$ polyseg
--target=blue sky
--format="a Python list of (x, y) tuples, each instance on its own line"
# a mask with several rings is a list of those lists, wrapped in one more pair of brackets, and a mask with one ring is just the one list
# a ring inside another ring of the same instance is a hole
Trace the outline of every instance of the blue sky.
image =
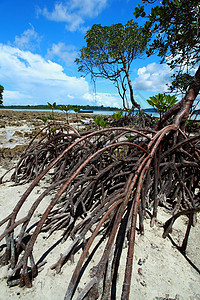
[[(109, 25), (117, 23), (122, 23), (126, 25), (127, 21), (134, 18), (133, 13), (135, 7), (143, 1), (121, 0), (62, 0), (58, 1), (52, 0), (0, 0), (0, 9), (1, 13), (0, 24), (0, 84), (4, 86), (5, 90), (4, 95), (4, 105), (28, 105), (45, 104), (48, 102), (55, 102), (59, 104), (76, 104), (114, 106), (121, 107), (122, 102), (114, 86), (107, 81), (102, 79), (97, 82), (97, 90), (95, 96), (89, 77), (81, 78), (81, 74), (77, 73), (77, 66), (73, 60), (78, 56), (78, 52), (85, 44), (84, 36), (86, 32), (94, 24)], [(149, 96), (167, 91), (166, 83), (170, 82), (170, 72), (169, 68), (166, 64), (160, 65), (157, 57), (153, 56), (149, 58), (138, 59), (133, 62), (131, 73), (131, 78), (133, 85), (135, 98), (140, 103), (143, 108), (148, 107), (146, 100)]]

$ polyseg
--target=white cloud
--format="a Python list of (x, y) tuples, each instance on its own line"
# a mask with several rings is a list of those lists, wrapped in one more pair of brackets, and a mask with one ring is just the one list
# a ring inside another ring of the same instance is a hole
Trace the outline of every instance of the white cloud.
[(74, 96), (69, 94), (66, 96), (70, 99), (74, 99)]
[(47, 50), (47, 57), (50, 59), (55, 58), (59, 58), (61, 62), (63, 62), (68, 66), (73, 65), (74, 61), (78, 54), (75, 47), (72, 45), (70, 45), (68, 46), (61, 42), (60, 43), (52, 45), (52, 48)]
[(171, 80), (172, 71), (171, 71), (169, 66), (165, 64), (161, 65), (156, 63), (152, 63), (150, 64), (149, 64), (145, 67), (139, 68), (137, 72), (138, 77), (134, 80), (133, 85), (134, 89), (137, 90), (144, 91), (148, 91), (156, 93), (162, 93), (167, 92), (168, 89), (167, 84), (169, 84)]
[(16, 104), (32, 104), (41, 103), (45, 104), (49, 101), (56, 101), (62, 103), (67, 103), (64, 101), (72, 101), (72, 97), (75, 101), (80, 103), (85, 93), (89, 92), (89, 86), (87, 81), (83, 78), (79, 78), (67, 76), (64, 72), (62, 66), (49, 60), (43, 59), (40, 55), (34, 54), (29, 51), (22, 51), (17, 48), (0, 44), (0, 81), (5, 88), (4, 103), (5, 105)]
[(15, 38), (15, 40), (13, 44), (18, 48), (22, 50), (34, 50), (39, 47), (41, 39), (41, 38), (35, 30), (33, 26), (30, 23), (31, 28), (26, 30), (19, 36), (16, 35)]
[(84, 95), (84, 99), (90, 102), (93, 102), (93, 105), (95, 100), (95, 105), (99, 106), (103, 105), (104, 106), (117, 107), (121, 107), (122, 106), (122, 102), (121, 98), (117, 95), (113, 95), (108, 93), (95, 93), (97, 94), (91, 93), (87, 93)]
[(4, 105), (13, 105), (17, 104), (20, 105), (26, 104), (24, 105), (46, 104), (48, 102), (56, 102), (59, 104), (85, 104), (111, 106), (121, 106), (121, 99), (116, 95), (112, 95), (108, 93), (97, 93), (95, 98), (94, 93), (90, 92), (89, 85), (85, 78), (70, 77), (65, 74), (62, 66), (49, 60), (46, 60), (37, 54), (34, 54), (29, 51), (24, 51), (17, 48), (6, 45), (0, 44), (0, 83), (5, 87), (4, 100)]
[(8, 101), (12, 101), (12, 99), (17, 99), (22, 100), (20, 99), (27, 98), (25, 99), (30, 98), (31, 100), (31, 96), (26, 94), (24, 94), (18, 91), (11, 91), (5, 90), (4, 93), (4, 98), (8, 100)]
[(69, 0), (65, 2), (56, 2), (54, 8), (51, 12), (45, 7), (44, 9), (38, 9), (38, 15), (40, 14), (46, 17), (48, 20), (60, 22), (65, 22), (66, 24), (66, 28), (70, 31), (74, 31), (78, 30), (86, 32), (85, 31), (89, 28), (82, 25), (85, 23), (85, 19), (88, 18), (93, 18), (99, 15), (103, 10), (106, 7), (108, 0)]

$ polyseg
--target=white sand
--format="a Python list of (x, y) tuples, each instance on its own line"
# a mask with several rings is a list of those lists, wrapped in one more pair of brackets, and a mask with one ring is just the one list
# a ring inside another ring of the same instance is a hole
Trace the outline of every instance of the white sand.
[[(137, 235), (136, 238), (133, 271), (130, 300), (135, 299), (156, 299), (163, 300), (168, 298), (175, 299), (200, 299), (200, 275), (189, 263), (172, 244), (169, 238), (163, 239), (162, 235), (163, 232), (162, 225), (170, 216), (162, 209), (159, 209), (158, 221), (154, 227), (150, 228), (150, 219), (145, 219), (145, 232), (144, 236)], [(66, 241), (64, 244), (59, 243), (55, 248), (51, 250), (44, 260), (48, 260), (39, 274), (34, 280), (32, 288), (21, 288), (17, 286), (9, 288), (4, 277), (8, 275), (11, 271), (7, 266), (0, 267), (0, 300), (13, 299), (42, 299), (46, 300), (63, 299), (70, 279), (75, 268), (75, 264), (68, 262), (64, 265), (60, 274), (57, 274), (49, 268), (59, 259), (61, 253), (64, 253), (68, 247), (70, 241)], [(29, 185), (15, 186), (8, 180), (10, 176), (7, 176), (4, 181), (0, 186), (0, 221), (9, 214)], [(196, 226), (191, 230), (187, 252), (188, 257), (200, 270), (200, 214), (198, 214), (198, 221)], [(0, 129), (0, 147), (8, 147), (12, 148), (16, 145), (23, 144), (25, 138), (14, 135), (15, 130), (19, 130), (24, 133), (28, 128), (8, 127)], [(40, 234), (34, 247), (34, 256), (36, 263), (48, 249), (60, 239), (62, 232), (56, 232), (46, 240), (47, 233)], [(175, 221), (172, 237), (176, 243), (181, 244), (186, 228), (186, 224), (187, 218), (183, 217)], [(25, 214), (30, 206), (44, 188), (43, 180), (33, 191), (20, 212), (21, 217)], [(120, 263), (117, 290), (118, 300), (120, 298), (124, 272), (126, 255), (126, 249), (124, 249)], [(34, 215), (34, 220), (38, 222), (38, 214), (42, 212), (49, 203), (50, 197), (48, 196), (43, 200)], [(104, 246), (100, 246), (92, 260), (92, 265), (97, 265)], [(82, 289), (89, 280), (88, 273), (83, 275), (80, 285)], [(8, 167), (6, 162), (0, 161), (0, 178), (4, 173), (3, 165)], [(77, 261), (81, 251), (75, 255), (75, 263)], [(0, 235), (5, 227), (5, 226), (0, 227)], [(5, 243), (4, 239), (1, 244)], [(140, 260), (141, 264), (137, 264)]]
[[(150, 228), (149, 219), (145, 220), (145, 232), (144, 236), (137, 235), (136, 238), (133, 273), (130, 299), (162, 299), (166, 298), (179, 299), (200, 299), (200, 275), (179, 252), (172, 244), (168, 238), (164, 240), (162, 237), (163, 230), (161, 226), (170, 216), (160, 209), (157, 223), (154, 228)], [(69, 244), (69, 240), (66, 243), (57, 245), (54, 249), (52, 249), (45, 259), (47, 262), (38, 276), (34, 279), (32, 288), (21, 288), (17, 286), (9, 288), (4, 278), (10, 271), (7, 266), (0, 267), (0, 276), (1, 280), (0, 293), (0, 299), (4, 300), (9, 299), (63, 299), (75, 265), (68, 262), (63, 266), (61, 274), (55, 274), (55, 271), (50, 269), (50, 266), (56, 262), (60, 257), (60, 253), (64, 253)], [(0, 187), (0, 220), (7, 216), (20, 198), (23, 192), (29, 185), (17, 186), (13, 186), (13, 183), (6, 180)], [(200, 270), (200, 219), (198, 215), (198, 223), (191, 231), (187, 252), (188, 257)], [(45, 239), (46, 233), (40, 234), (34, 248), (34, 256), (36, 261), (59, 239), (60, 235), (57, 231), (49, 239)], [(185, 218), (176, 221), (172, 235), (175, 241), (180, 244), (186, 229)], [(117, 299), (120, 299), (120, 284), (123, 280), (123, 272), (125, 265), (125, 250), (120, 263), (121, 267), (118, 278), (118, 295)], [(42, 182), (33, 192), (29, 200), (30, 202), (34, 201), (43, 187)], [(38, 220), (38, 215), (39, 209), (44, 209), (50, 200), (47, 197), (42, 205), (34, 215), (35, 220)], [(92, 259), (92, 263), (97, 264), (99, 256), (102, 252), (101, 247)], [(88, 275), (84, 274), (79, 287), (83, 287), (88, 281)], [(29, 206), (27, 203), (24, 207), (21, 213), (26, 212)], [(0, 176), (4, 173), (4, 169), (0, 166)], [(74, 257), (76, 262), (80, 253)], [(137, 264), (140, 258), (141, 264)], [(0, 233), (2, 233), (2, 228), (0, 228)]]

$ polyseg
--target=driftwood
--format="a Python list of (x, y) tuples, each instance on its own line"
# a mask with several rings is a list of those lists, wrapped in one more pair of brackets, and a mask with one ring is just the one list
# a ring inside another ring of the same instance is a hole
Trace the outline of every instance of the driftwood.
[[(81, 277), (82, 271), (90, 249), (98, 236), (106, 245), (98, 265), (94, 268), (93, 277), (80, 294), (78, 299), (82, 299), (91, 291), (97, 298), (99, 286), (103, 279), (103, 290), (102, 299), (114, 299), (116, 279), (124, 239), (128, 239), (126, 267), (121, 299), (129, 299), (137, 215), (139, 216), (139, 230), (142, 235), (144, 231), (143, 221), (147, 212), (151, 214), (151, 227), (157, 218), (158, 205), (162, 206), (172, 213), (172, 218), (165, 223), (163, 236), (166, 237), (171, 232), (174, 221), (182, 214), (188, 215), (188, 226), (181, 250), (185, 252), (194, 214), (200, 211), (200, 202), (199, 198), (200, 190), (200, 135), (188, 137), (176, 123), (166, 126), (158, 132), (144, 129), (140, 130), (121, 127), (106, 128), (102, 130), (79, 133), (69, 125), (57, 125), (53, 124), (46, 127), (32, 140), (16, 166), (12, 178), (16, 184), (22, 184), (30, 181), (30, 185), (21, 198), (11, 213), (0, 222), (0, 226), (6, 223), (6, 228), (0, 236), (0, 240), (5, 239), (5, 250), (0, 259), (2, 264), (11, 264), (12, 271), (8, 278), (8, 284), (14, 283), (23, 286), (31, 287), (32, 280), (38, 273), (38, 265), (34, 262), (33, 250), (37, 238), (40, 233), (46, 231), (49, 235), (58, 230), (62, 230), (62, 241), (73, 238), (71, 245), (52, 268), (59, 272), (67, 260), (71, 259), (80, 246), (83, 250), (69, 284), (65, 299), (72, 299)], [(26, 215), (18, 220), (18, 214), (25, 202), (29, 200), (30, 193), (47, 174), (51, 181), (43, 192), (39, 195)], [(52, 194), (51, 201), (35, 227), (29, 228), (35, 210), (48, 194)]]

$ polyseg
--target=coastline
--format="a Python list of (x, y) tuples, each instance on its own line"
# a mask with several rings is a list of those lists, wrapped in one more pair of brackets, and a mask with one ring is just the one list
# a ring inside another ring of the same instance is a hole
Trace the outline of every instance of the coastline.
[[(28, 145), (31, 140), (38, 131), (46, 125), (42, 120), (50, 115), (50, 111), (20, 111), (4, 110), (0, 110), (0, 162), (4, 164), (4, 159), (9, 160), (16, 159), (23, 150), (26, 145)], [(68, 118), (71, 125), (80, 130), (84, 128), (86, 124), (89, 124), (92, 119), (91, 115), (87, 114), (83, 114), (77, 115), (69, 113)], [(61, 112), (54, 112), (55, 123), (66, 123), (66, 115)]]

